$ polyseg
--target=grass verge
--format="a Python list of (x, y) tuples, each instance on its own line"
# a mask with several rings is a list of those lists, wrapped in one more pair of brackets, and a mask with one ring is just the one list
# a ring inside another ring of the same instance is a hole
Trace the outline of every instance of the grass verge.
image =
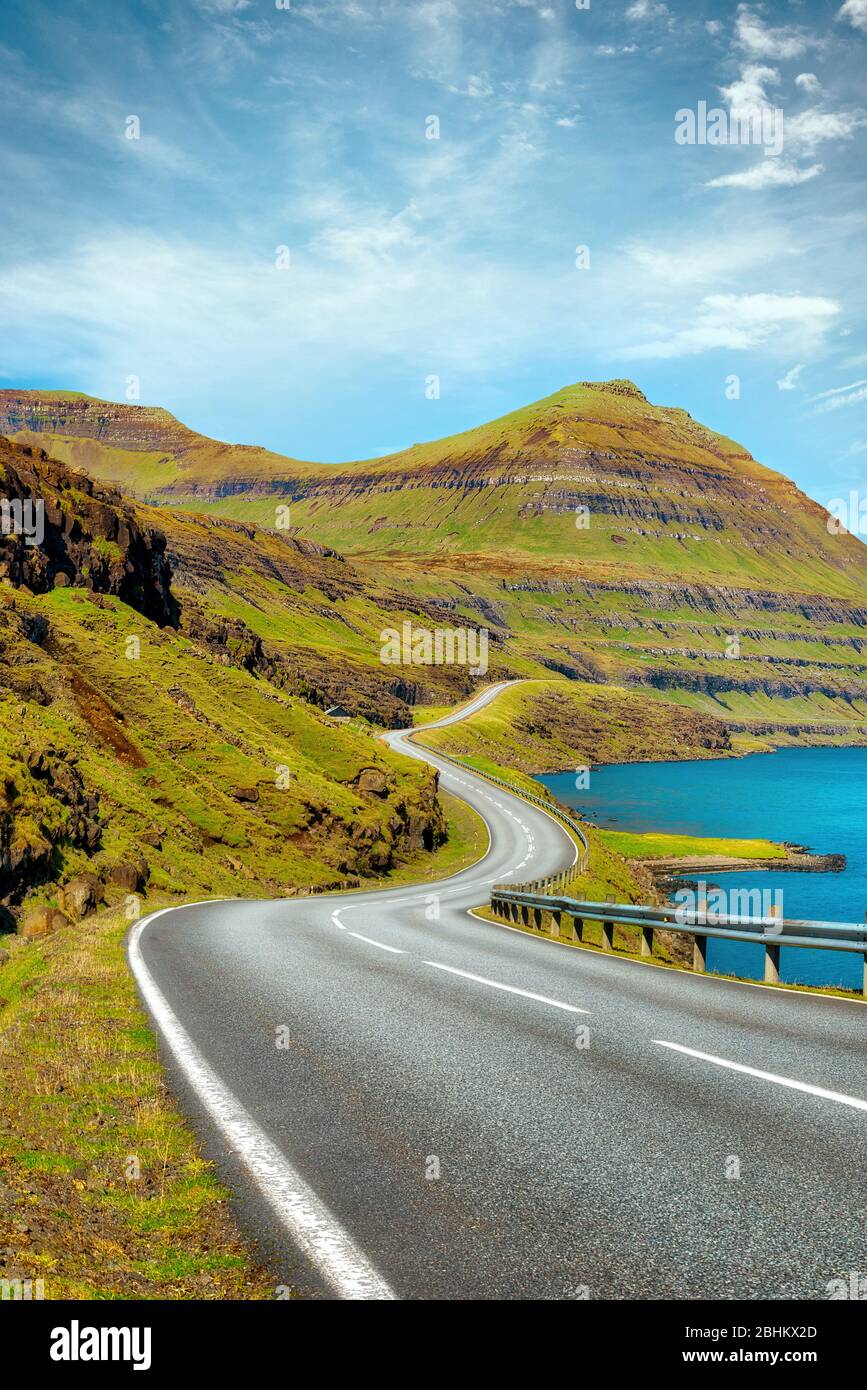
[[(47, 1299), (266, 1299), (274, 1296), (274, 1281), (256, 1261), (233, 1222), (227, 1206), (228, 1198), (167, 1090), (152, 1033), (125, 959), (124, 940), (129, 924), (121, 908), (115, 906), (39, 941), (0, 936), (0, 946), (10, 957), (0, 968), (0, 1279), (41, 1281)], [(489, 840), (480, 815), (447, 793), (440, 793), (449, 828), (449, 841), (432, 854), (415, 854), (385, 879), (365, 886), (395, 886), (447, 877), (481, 858)], [(148, 898), (148, 912), (180, 900), (155, 893)]]
[(40, 941), (7, 940), (10, 958), (0, 973), (0, 1278), (42, 1280), (46, 1299), (262, 1299), (274, 1296), (273, 1282), (244, 1245), (227, 1209), (227, 1198), (167, 1090), (155, 1043), (126, 963), (123, 942), (129, 924), (122, 910), (114, 907)]

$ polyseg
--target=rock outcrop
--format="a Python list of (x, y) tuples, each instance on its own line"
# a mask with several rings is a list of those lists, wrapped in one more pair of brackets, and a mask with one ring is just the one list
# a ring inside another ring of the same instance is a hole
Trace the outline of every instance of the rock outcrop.
[(3, 527), (0, 536), (0, 579), (37, 594), (68, 585), (81, 585), (96, 593), (112, 594), (160, 626), (176, 626), (179, 607), (170, 589), (171, 571), (165, 554), (166, 538), (159, 530), (142, 528), (131, 505), (116, 491), (96, 483), (84, 473), (72, 471), (42, 451), (0, 439), (0, 490), (3, 508)]

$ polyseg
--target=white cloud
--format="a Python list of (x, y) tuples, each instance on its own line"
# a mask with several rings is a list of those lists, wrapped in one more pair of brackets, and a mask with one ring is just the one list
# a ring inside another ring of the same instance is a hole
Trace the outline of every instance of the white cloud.
[(803, 345), (814, 345), (822, 339), (840, 310), (840, 304), (828, 298), (760, 293), (741, 295), (710, 295), (700, 302), (689, 326), (651, 342), (633, 346), (625, 355), (640, 359), (665, 359), (700, 354), (714, 349), (749, 350), (775, 344), (778, 335), (784, 331), (788, 345), (794, 340)]
[(766, 26), (758, 14), (747, 4), (741, 4), (738, 8), (735, 24), (735, 42), (753, 56), (787, 60), (799, 56), (818, 42), (803, 30), (788, 26), (773, 28)]
[(793, 142), (810, 153), (822, 142), (832, 140), (850, 140), (857, 129), (867, 124), (867, 118), (861, 111), (841, 112), (827, 112), (814, 107), (784, 120), (784, 141), (789, 144)]
[(815, 74), (811, 72), (805, 72), (797, 75), (795, 79), (796, 85), (805, 91), (809, 94), (814, 94), (821, 90), (821, 84)]
[(867, 33), (867, 0), (846, 0), (838, 13), (838, 19), (845, 19), (854, 27)]
[[(93, 394), (120, 398), (130, 372), (141, 378), (143, 399), (153, 404), (199, 399), (236, 387), (261, 399), (263, 393), (279, 396), (287, 382), (319, 384), (332, 371), (357, 381), (367, 371), (406, 370), (406, 362), (430, 364), (433, 371), (482, 373), (551, 352), (551, 323), (558, 322), (578, 272), (565, 270), (561, 276), (464, 248), (458, 235), (432, 234), (412, 210), (395, 217), (349, 209), (307, 244), (291, 244), (291, 267), (281, 270), (275, 264), (276, 235), (265, 241), (253, 256), (230, 237), (206, 247), (199, 240), (137, 233), (122, 225), (69, 248), (63, 257), (49, 258), (37, 250), (0, 275), (0, 317), (9, 334), (0, 343), (0, 370), (22, 377), (20, 362), (28, 362), (27, 375), (79, 380)], [(575, 361), (590, 349), (590, 331), (578, 319), (565, 335)], [(602, 311), (607, 322), (619, 319), (615, 307)]]
[(642, 21), (650, 19), (662, 18), (668, 15), (669, 11), (667, 5), (656, 0), (633, 0), (632, 4), (626, 9), (626, 18), (629, 20)]
[(752, 64), (745, 67), (738, 78), (728, 86), (720, 87), (721, 95), (733, 114), (739, 116), (748, 115), (757, 109), (772, 106), (772, 101), (766, 90), (768, 86), (779, 82), (780, 76), (776, 69), (758, 64)]
[[(720, 176), (709, 181), (706, 186), (714, 188), (730, 187), (753, 191), (776, 187), (793, 187), (812, 180), (825, 170), (822, 164), (799, 165), (796, 161), (799, 157), (810, 158), (822, 142), (850, 140), (857, 129), (867, 123), (867, 116), (861, 111), (826, 111), (815, 105), (792, 116), (783, 114), (782, 143), (790, 158), (766, 158), (747, 169)], [(748, 64), (734, 81), (719, 89), (733, 116), (742, 120), (759, 111), (767, 111), (775, 105), (767, 89), (780, 82), (778, 69), (758, 64)], [(813, 86), (800, 80), (808, 77), (818, 87), (814, 74), (802, 74), (796, 80), (803, 88)]]
[(706, 186), (712, 188), (731, 187), (754, 191), (772, 187), (793, 187), (811, 180), (823, 172), (824, 166), (819, 162), (803, 168), (799, 168), (778, 158), (767, 158), (745, 170), (721, 176), (709, 181)]
[(867, 379), (863, 379), (844, 386), (832, 389), (818, 394), (810, 399), (814, 402), (821, 402), (817, 406), (816, 413), (824, 413), (858, 403), (867, 400)]
[(651, 242), (633, 241), (624, 246), (625, 252), (648, 283), (669, 287), (689, 286), (695, 289), (705, 286), (717, 288), (728, 283), (738, 285), (747, 272), (763, 266), (773, 265), (778, 269), (785, 260), (803, 254), (805, 248), (783, 227), (768, 225), (760, 228), (752, 227), (739, 234), (731, 232), (725, 235), (706, 235), (704, 239), (691, 237), (687, 255), (680, 245), (669, 251)]
[(782, 378), (777, 380), (777, 386), (780, 391), (789, 391), (797, 389), (800, 376), (804, 369), (804, 364), (798, 364), (790, 369)]

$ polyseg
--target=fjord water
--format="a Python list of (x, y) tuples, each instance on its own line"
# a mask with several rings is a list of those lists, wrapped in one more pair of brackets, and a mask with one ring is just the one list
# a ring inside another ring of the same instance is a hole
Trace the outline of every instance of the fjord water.
[[(592, 769), (589, 788), (576, 789), (576, 774), (569, 772), (538, 778), (562, 801), (602, 827), (624, 831), (767, 839), (807, 845), (813, 852), (845, 854), (846, 869), (838, 873), (776, 873), (768, 870), (700, 875), (723, 889), (752, 888), (781, 892), (785, 917), (864, 922), (867, 905), (867, 747), (791, 749), (734, 759), (613, 765)], [(850, 953), (781, 949), (781, 978), (788, 982), (862, 988), (862, 959)], [(760, 945), (708, 940), (708, 969), (761, 979), (763, 955)]]

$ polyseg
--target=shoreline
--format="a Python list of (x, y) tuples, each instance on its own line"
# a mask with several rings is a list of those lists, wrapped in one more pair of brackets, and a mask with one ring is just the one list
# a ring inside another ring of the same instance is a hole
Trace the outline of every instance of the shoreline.
[[(589, 773), (604, 768), (653, 765), (664, 766), (677, 766), (689, 763), (700, 764), (774, 756), (780, 753), (822, 751), (847, 748), (855, 749), (867, 747), (867, 742), (859, 740), (852, 742), (832, 742), (809, 744), (782, 744), (767, 748), (717, 751), (709, 749), (706, 757), (670, 758), (632, 758), (617, 762), (601, 760), (589, 763)], [(553, 770), (532, 771), (526, 774), (536, 780), (562, 776), (575, 776), (575, 767), (567, 767)]]
[(635, 859), (631, 861), (642, 865), (650, 874), (656, 887), (661, 890), (685, 885), (684, 874), (719, 874), (750, 871), (796, 873), (840, 873), (846, 869), (846, 856), (838, 853), (816, 854), (801, 846), (782, 843), (786, 853), (785, 858), (754, 859), (736, 856), (671, 856), (664, 859)]
[[(847, 867), (846, 855), (836, 852), (814, 852), (807, 846), (790, 842), (769, 841), (785, 851), (784, 857), (759, 858), (733, 855), (677, 855), (643, 858), (638, 855), (628, 857), (629, 862), (639, 866), (649, 873), (657, 890), (668, 893), (688, 882), (684, 876), (691, 874), (720, 874), (751, 871), (795, 873), (842, 873)], [(769, 756), (789, 749), (785, 747), (710, 755), (706, 758), (668, 759), (633, 759), (626, 763), (591, 763), (591, 773), (594, 768), (656, 765), (667, 767), (692, 762), (727, 761), (734, 757), (745, 759), (751, 757)], [(542, 785), (549, 794), (557, 799), (553, 789), (541, 779), (573, 775), (573, 769), (565, 769), (560, 772), (535, 772), (530, 775)], [(569, 810), (596, 830), (618, 832), (618, 826), (603, 826), (583, 816), (579, 807), (563, 803)], [(660, 830), (627, 832), (640, 837), (672, 833)], [(863, 747), (862, 743), (834, 746)]]
[(828, 855), (815, 855), (797, 845), (783, 845), (786, 850), (785, 859), (747, 859), (732, 855), (673, 855), (667, 859), (635, 859), (630, 861), (642, 866), (653, 879), (653, 887), (663, 893), (697, 883), (688, 874), (764, 873), (842, 873), (846, 866), (846, 856), (835, 853)]

